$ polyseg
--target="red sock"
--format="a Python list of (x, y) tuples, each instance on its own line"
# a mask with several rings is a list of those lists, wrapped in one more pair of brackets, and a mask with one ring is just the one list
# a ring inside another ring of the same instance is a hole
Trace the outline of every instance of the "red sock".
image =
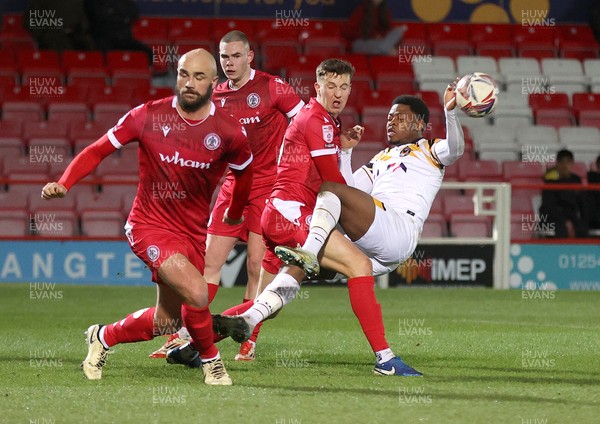
[(103, 337), (105, 344), (109, 347), (113, 346), (119, 343), (126, 343), (150, 340), (154, 338), (156, 334), (154, 327), (154, 319), (155, 307), (151, 307), (134, 312), (125, 318), (112, 324), (106, 325), (103, 332)]
[(202, 308), (198, 308), (192, 307), (184, 303), (181, 308), (182, 319), (184, 324), (192, 338), (192, 344), (199, 352), (202, 359), (209, 359), (217, 356), (218, 350), (214, 344), (213, 339), (214, 336), (212, 328), (212, 317), (208, 307)]
[(362, 276), (349, 279), (348, 285), (350, 300), (353, 311), (357, 317), (365, 335), (374, 352), (389, 348), (389, 346), (385, 338), (385, 332), (382, 315), (381, 308), (377, 301), (374, 291), (374, 277), (370, 276)]
[(208, 289), (208, 298), (209, 304), (212, 303), (212, 302), (216, 296), (220, 285), (207, 283)]
[[(255, 343), (256, 343), (260, 331), (261, 325), (262, 327), (262, 322), (260, 322), (254, 329), (252, 334), (249, 340)], [(253, 301), (249, 299), (244, 298), (243, 301), (244, 303), (248, 302), (252, 302), (253, 305)]]

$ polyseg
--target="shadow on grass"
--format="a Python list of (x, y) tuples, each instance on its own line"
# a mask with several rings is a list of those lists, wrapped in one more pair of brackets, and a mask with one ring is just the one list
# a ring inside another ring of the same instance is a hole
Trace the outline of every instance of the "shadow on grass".
[[(598, 406), (598, 402), (593, 402), (573, 401), (560, 398), (554, 399), (536, 396), (522, 395), (511, 395), (494, 393), (486, 394), (481, 393), (475, 394), (441, 393), (433, 391), (426, 392), (435, 399), (440, 399), (464, 401), (507, 402), (518, 402), (545, 403), (567, 405), (594, 406)], [(293, 386), (258, 384), (239, 384), (239, 386), (251, 387), (263, 389), (276, 390), (317, 394), (329, 393), (334, 394), (350, 394), (366, 396), (385, 396), (389, 398), (399, 399), (400, 394), (399, 390), (383, 390), (360, 388), (319, 387)], [(409, 378), (410, 381), (426, 381), (422, 379)], [(398, 383), (409, 380), (403, 379), (397, 379)]]

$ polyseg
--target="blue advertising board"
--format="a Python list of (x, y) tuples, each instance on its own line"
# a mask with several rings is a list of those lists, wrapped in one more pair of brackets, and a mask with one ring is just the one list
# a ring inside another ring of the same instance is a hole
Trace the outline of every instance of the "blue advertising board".
[(510, 288), (529, 290), (600, 290), (600, 244), (512, 244), (510, 254), (511, 259)]
[(0, 282), (14, 283), (19, 282), (29, 283), (37, 282), (85, 284), (104, 285), (152, 285), (150, 272), (142, 261), (137, 258), (130, 249), (126, 241), (0, 241)]

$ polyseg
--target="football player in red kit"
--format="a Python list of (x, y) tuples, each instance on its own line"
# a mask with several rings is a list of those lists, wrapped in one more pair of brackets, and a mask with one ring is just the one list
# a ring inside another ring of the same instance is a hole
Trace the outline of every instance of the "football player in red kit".
[[(252, 185), (252, 154), (243, 126), (235, 119), (212, 103), (211, 96), (218, 79), (215, 59), (206, 50), (198, 49), (184, 54), (178, 63), (176, 95), (135, 107), (119, 120), (116, 126), (78, 155), (69, 166), (59, 181), (45, 184), (41, 197), (48, 199), (65, 196), (73, 185), (94, 170), (103, 159), (129, 142), (139, 142), (140, 180), (136, 197), (126, 225), (126, 234), (133, 251), (152, 270), (152, 279), (157, 285), (157, 306), (137, 311), (112, 324), (89, 326), (87, 333), (88, 354), (81, 366), (87, 379), (100, 379), (109, 349), (116, 344), (149, 340), (160, 334), (173, 333), (183, 322), (192, 337), (191, 344), (199, 353), (206, 384), (232, 385), (215, 344), (211, 316), (208, 306), (213, 296), (203, 276), (205, 245), (212, 194), (228, 165), (234, 177), (231, 200), (222, 218), (226, 224), (236, 225), (243, 221), (242, 215)], [(155, 192), (165, 188), (185, 194), (180, 196), (163, 196)]]
[[(217, 86), (213, 94), (213, 101), (217, 108), (221, 108), (239, 121), (245, 127), (253, 156), (253, 176), (252, 189), (244, 213), (244, 222), (235, 226), (225, 224), (222, 219), (225, 211), (231, 201), (234, 176), (232, 172), (228, 172), (213, 209), (208, 229), (205, 276), (210, 289), (216, 292), (221, 276), (221, 269), (238, 240), (247, 241), (247, 258), (246, 262), (248, 275), (246, 290), (243, 302), (254, 300), (257, 294), (261, 263), (265, 250), (261, 234), (260, 219), (267, 200), (271, 194), (277, 171), (277, 158), (288, 122), (304, 105), (292, 87), (278, 77), (251, 68), (254, 55), (248, 39), (244, 33), (234, 30), (223, 36), (219, 45), (220, 63), (227, 80)], [(260, 327), (257, 326), (249, 340), (243, 343), (235, 360), (253, 361), (255, 352), (254, 348)], [(169, 349), (186, 342), (186, 332), (183, 328), (150, 356), (158, 358), (164, 357)]]

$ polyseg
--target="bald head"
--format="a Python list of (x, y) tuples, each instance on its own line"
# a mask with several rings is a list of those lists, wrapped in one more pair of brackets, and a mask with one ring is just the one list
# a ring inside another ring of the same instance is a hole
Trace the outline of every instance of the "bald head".
[(205, 74), (207, 78), (211, 79), (217, 76), (217, 65), (215, 59), (210, 52), (201, 48), (189, 51), (180, 57), (177, 70), (184, 69), (191, 74), (201, 72)]
[(213, 90), (216, 85), (218, 80), (217, 73), (217, 66), (214, 57), (207, 51), (203, 49), (196, 49), (186, 53), (179, 59), (177, 71), (177, 78), (176, 91), (179, 105), (181, 109), (187, 113), (195, 113), (205, 106), (209, 104)]

